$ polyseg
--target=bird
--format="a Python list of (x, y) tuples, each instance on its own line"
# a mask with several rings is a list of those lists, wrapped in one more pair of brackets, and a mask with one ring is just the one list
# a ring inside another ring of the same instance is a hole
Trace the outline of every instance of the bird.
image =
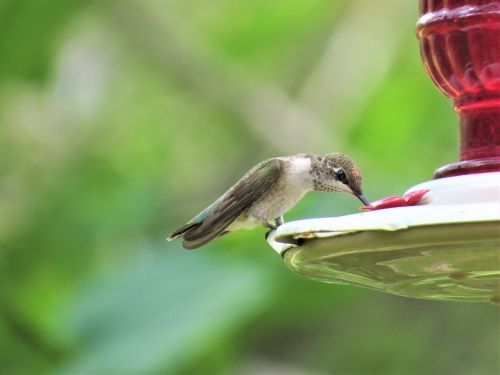
[(270, 158), (259, 163), (252, 168), (238, 181), (214, 202), (170, 235), (166, 240), (170, 241), (180, 238), (184, 239), (182, 245), (185, 249), (196, 249), (225, 234), (241, 229), (251, 229), (261, 225), (270, 230), (266, 234), (266, 239), (270, 232), (284, 223), (283, 215), (299, 202), (305, 194), (311, 191), (330, 192), (341, 192), (353, 195), (366, 205), (370, 204), (362, 192), (360, 170), (354, 161), (344, 153), (336, 152), (322, 155), (304, 154), (298, 154), (290, 156)]

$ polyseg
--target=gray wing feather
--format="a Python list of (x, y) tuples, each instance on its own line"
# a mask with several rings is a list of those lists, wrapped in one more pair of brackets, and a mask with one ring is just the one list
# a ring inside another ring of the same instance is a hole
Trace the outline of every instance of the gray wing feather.
[[(282, 161), (278, 159), (269, 159), (260, 163), (253, 168), (232, 187), (217, 201), (189, 222), (198, 224), (189, 228), (183, 235), (184, 239), (183, 246), (189, 249), (199, 247), (205, 244), (224, 233), (227, 227), (253, 204), (259, 201), (277, 180), (280, 177), (282, 168)], [(198, 217), (199, 223), (196, 223)], [(206, 216), (201, 220), (202, 216)]]

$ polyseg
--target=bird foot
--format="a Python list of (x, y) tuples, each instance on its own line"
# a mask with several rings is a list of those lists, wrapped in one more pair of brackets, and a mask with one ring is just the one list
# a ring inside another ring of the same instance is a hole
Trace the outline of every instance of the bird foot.
[(285, 222), (283, 222), (283, 217), (279, 217), (279, 218), (274, 219), (274, 223), (271, 223), (267, 222), (263, 223), (264, 227), (268, 228), (269, 230), (269, 231), (265, 233), (265, 239), (267, 240), (271, 232), (275, 230), (281, 225)]
[(269, 236), (271, 233), (272, 232), (277, 229), (277, 226), (271, 227), (273, 226), (268, 227), (270, 230), (265, 233), (265, 239), (267, 240)]
[(284, 224), (283, 216), (279, 217), (274, 219), (274, 223), (276, 228), (283, 224)]

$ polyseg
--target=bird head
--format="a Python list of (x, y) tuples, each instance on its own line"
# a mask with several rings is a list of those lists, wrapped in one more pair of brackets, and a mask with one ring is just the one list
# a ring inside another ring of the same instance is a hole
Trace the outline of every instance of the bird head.
[(353, 160), (347, 156), (341, 153), (331, 153), (316, 157), (312, 164), (314, 190), (326, 192), (344, 192), (355, 196), (366, 205), (369, 205), (369, 201), (363, 196), (361, 182), (361, 174), (359, 168)]

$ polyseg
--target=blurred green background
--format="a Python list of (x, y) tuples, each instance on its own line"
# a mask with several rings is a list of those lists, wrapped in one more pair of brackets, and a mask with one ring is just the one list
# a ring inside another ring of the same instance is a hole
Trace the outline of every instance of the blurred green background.
[[(178, 242), (166, 243), (166, 236), (218, 196), (254, 164), (268, 157), (304, 152), (344, 151), (358, 161), (364, 174), (365, 192), (370, 199), (401, 193), (414, 184), (430, 178), (437, 167), (457, 159), (457, 125), (450, 103), (433, 86), (421, 64), (414, 28), (418, 13), (416, 0), (256, 0), (240, 2), (228, 0), (123, 0), (109, 1), (57, 0), (4, 0), (0, 2), (0, 368), (2, 374), (464, 374), (498, 374), (498, 309), (493, 306), (413, 300), (350, 287), (321, 284), (294, 275), (264, 240), (264, 229), (233, 234), (191, 253), (182, 249)], [(353, 197), (311, 193), (286, 216), (285, 220), (354, 213), (360, 203)]]

